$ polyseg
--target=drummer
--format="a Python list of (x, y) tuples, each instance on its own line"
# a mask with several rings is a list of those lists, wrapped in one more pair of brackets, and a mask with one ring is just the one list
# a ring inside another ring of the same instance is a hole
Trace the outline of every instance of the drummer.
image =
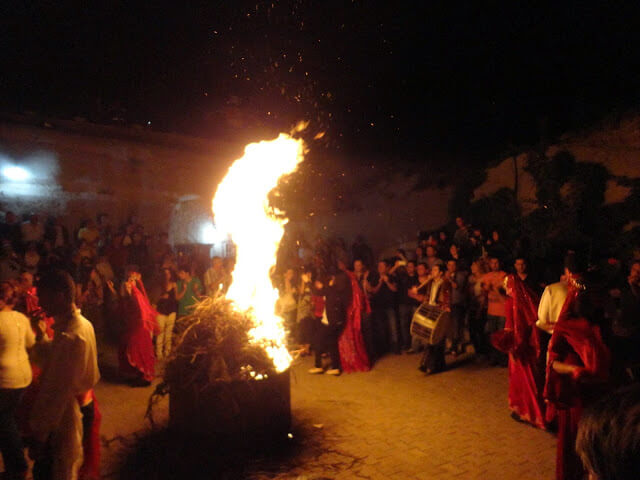
[[(442, 263), (436, 263), (431, 267), (430, 278), (426, 285), (426, 291), (425, 300), (429, 305), (438, 307), (443, 310), (450, 311), (451, 282), (444, 276), (444, 269)], [(445, 339), (434, 345), (430, 344), (425, 346), (425, 351), (420, 361), (419, 369), (427, 374), (442, 372), (446, 368), (445, 359)]]
[[(428, 283), (431, 279), (426, 263), (421, 262), (416, 265), (417, 280), (417, 284), (407, 290), (407, 295), (412, 301), (412, 306), (413, 308), (412, 315), (419, 306), (425, 301)], [(405, 353), (410, 354), (419, 352), (424, 348), (424, 344), (421, 339), (415, 336), (412, 336), (412, 340), (411, 347)]]

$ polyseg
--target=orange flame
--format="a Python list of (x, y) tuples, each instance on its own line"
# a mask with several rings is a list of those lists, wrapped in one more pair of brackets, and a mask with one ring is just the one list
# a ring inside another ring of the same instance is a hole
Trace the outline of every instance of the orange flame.
[(247, 312), (254, 320), (255, 326), (250, 332), (251, 341), (262, 346), (272, 360), (278, 372), (286, 370), (292, 361), (286, 346), (283, 320), (273, 312), (279, 292), (273, 288), (269, 274), (276, 261), (277, 249), (284, 232), (285, 218), (276, 218), (277, 212), (269, 206), (268, 195), (283, 175), (293, 172), (303, 159), (304, 149), (303, 141), (282, 133), (275, 140), (249, 144), (245, 148), (244, 156), (234, 162), (218, 188), (212, 202), (216, 225), (221, 231), (229, 233), (236, 246), (236, 262), (231, 285), (226, 296), (233, 301), (239, 310)]

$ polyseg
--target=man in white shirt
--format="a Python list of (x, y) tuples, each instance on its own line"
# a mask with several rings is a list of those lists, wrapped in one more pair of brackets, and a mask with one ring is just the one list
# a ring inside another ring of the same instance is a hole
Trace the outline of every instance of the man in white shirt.
[(540, 300), (538, 311), (538, 319), (535, 326), (552, 335), (554, 327), (558, 320), (559, 315), (567, 296), (568, 288), (567, 283), (563, 280), (566, 276), (566, 272), (561, 281), (549, 285), (545, 288)]
[(549, 285), (545, 288), (540, 301), (538, 309), (538, 319), (536, 323), (537, 327), (551, 335), (566, 299), (568, 291), (568, 280), (573, 275), (579, 274), (586, 270), (587, 262), (583, 255), (578, 255), (574, 252), (570, 250), (565, 259), (565, 266), (563, 274), (560, 281)]
[(31, 454), (35, 461), (34, 470), (34, 480), (44, 478), (75, 480), (83, 458), (82, 444), (83, 432), (80, 399), (85, 398), (99, 380), (95, 334), (91, 323), (81, 315), (75, 304), (75, 285), (68, 272), (54, 271), (43, 275), (38, 287), (40, 302), (44, 310), (55, 319), (53, 341), (41, 346), (39, 355), (42, 359), (43, 370), (39, 390), (31, 412), (30, 423), (35, 442)]

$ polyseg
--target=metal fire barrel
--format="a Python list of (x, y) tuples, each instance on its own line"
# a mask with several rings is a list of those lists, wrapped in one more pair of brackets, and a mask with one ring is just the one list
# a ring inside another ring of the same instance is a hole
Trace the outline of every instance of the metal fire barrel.
[(169, 428), (178, 433), (192, 435), (205, 436), (217, 441), (249, 444), (287, 437), (291, 424), (290, 376), (289, 369), (281, 373), (272, 375), (260, 380), (237, 381), (227, 382), (204, 388), (194, 385), (184, 388), (170, 388), (169, 413)]

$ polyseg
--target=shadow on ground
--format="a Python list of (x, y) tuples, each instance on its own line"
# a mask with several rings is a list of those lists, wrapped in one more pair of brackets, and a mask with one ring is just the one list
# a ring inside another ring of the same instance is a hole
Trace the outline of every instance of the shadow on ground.
[(335, 474), (359, 467), (362, 460), (330, 447), (332, 443), (323, 430), (313, 426), (297, 428), (286, 438), (259, 441), (226, 439), (217, 441), (207, 438), (181, 435), (166, 429), (151, 431), (129, 437), (118, 437), (105, 441), (106, 446), (116, 441), (121, 444), (119, 460), (110, 473), (105, 472), (104, 478), (161, 480), (178, 479), (218, 479), (222, 480), (251, 479), (257, 480), (282, 479), (330, 480)]

